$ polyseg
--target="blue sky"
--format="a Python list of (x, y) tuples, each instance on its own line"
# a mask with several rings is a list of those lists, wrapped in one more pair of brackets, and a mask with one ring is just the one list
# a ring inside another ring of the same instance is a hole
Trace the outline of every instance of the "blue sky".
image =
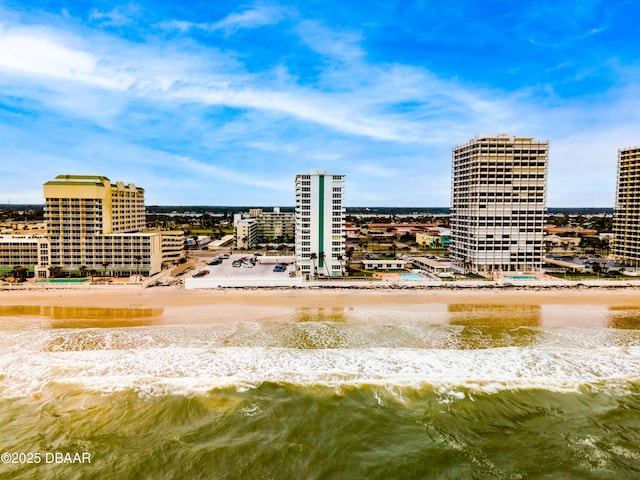
[(347, 206), (449, 206), (450, 200), (451, 148), (477, 135), (503, 133), (551, 141), (548, 206), (614, 206), (617, 148), (640, 144), (640, 56), (639, 2), (567, 1), (514, 2), (510, 1), (362, 1), (238, 2), (218, 1), (168, 2), (0, 1), (0, 203), (42, 203), (42, 183), (61, 173), (104, 175), (145, 187), (147, 204), (224, 205), (294, 205), (294, 174), (319, 169), (347, 175)]

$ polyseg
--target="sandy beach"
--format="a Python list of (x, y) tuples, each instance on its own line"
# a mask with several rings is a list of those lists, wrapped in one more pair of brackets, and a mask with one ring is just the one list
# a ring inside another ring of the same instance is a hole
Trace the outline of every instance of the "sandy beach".
[(235, 318), (237, 312), (245, 310), (271, 310), (308, 308), (313, 309), (344, 309), (355, 308), (378, 309), (402, 309), (454, 304), (503, 305), (557, 305), (635, 307), (640, 306), (640, 289), (633, 288), (615, 289), (598, 288), (533, 290), (529, 289), (459, 289), (402, 290), (366, 289), (235, 289), (213, 290), (185, 290), (178, 287), (162, 287), (139, 290), (95, 290), (91, 289), (75, 290), (38, 290), (0, 291), (0, 306), (83, 307), (110, 308), (147, 308), (162, 309), (166, 312), (191, 311), (206, 311), (210, 318)]

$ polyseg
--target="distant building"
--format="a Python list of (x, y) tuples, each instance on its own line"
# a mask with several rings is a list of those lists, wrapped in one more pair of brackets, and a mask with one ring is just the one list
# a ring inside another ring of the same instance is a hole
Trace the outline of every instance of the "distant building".
[(72, 273), (78, 273), (83, 270), (104, 272), (114, 276), (127, 276), (134, 273), (154, 274), (160, 271), (163, 257), (162, 237), (161, 233), (145, 233), (146, 224), (145, 219), (144, 190), (132, 184), (125, 185), (122, 181), (112, 185), (108, 178), (99, 176), (61, 175), (43, 185), (46, 206), (45, 213), (50, 250), (48, 266)]
[(544, 232), (549, 235), (575, 236), (576, 237), (582, 236), (597, 235), (598, 231), (595, 229), (591, 229), (579, 227), (559, 227), (552, 224), (547, 224), (544, 228)]
[(616, 202), (613, 220), (614, 236), (613, 253), (619, 260), (636, 267), (640, 266), (640, 146), (619, 149), (618, 154), (617, 184), (616, 193)]
[(293, 243), (295, 239), (295, 221), (296, 217), (294, 212), (282, 212), (279, 207), (274, 207), (273, 212), (263, 211), (256, 217), (257, 221), (256, 225), (258, 238), (260, 242)]
[(441, 227), (436, 227), (423, 232), (416, 232), (416, 243), (419, 245), (431, 248), (448, 248), (451, 242), (451, 233), (450, 229)]
[(0, 235), (8, 234), (9, 235), (14, 234), (25, 235), (23, 234), (37, 235), (46, 233), (46, 223), (42, 221), (13, 222), (9, 221), (7, 222), (0, 223)]
[(345, 210), (343, 206), (344, 182), (345, 175), (334, 175), (323, 173), (298, 174), (295, 181), (296, 203), (296, 218), (295, 241), (296, 260), (302, 274), (313, 276), (317, 275), (338, 276), (343, 275), (343, 259), (345, 255)]
[(392, 236), (408, 234), (413, 236), (419, 232), (421, 232), (438, 227), (434, 224), (410, 223), (370, 223), (367, 226), (369, 234), (376, 234), (376, 232), (383, 233), (387, 233)]
[(241, 249), (249, 249), (255, 247), (258, 242), (257, 237), (256, 218), (240, 218), (235, 224), (235, 240), (236, 248)]
[(272, 211), (265, 211), (262, 209), (250, 209), (248, 217), (246, 214), (238, 214), (234, 215), (234, 220), (236, 247), (240, 249), (249, 249), (254, 247), (260, 243), (293, 243), (295, 236), (295, 213), (291, 212), (282, 212), (279, 207), (274, 207)]
[(493, 137), (476, 138), (453, 149), (451, 232), (451, 258), (459, 265), (474, 272), (539, 270), (542, 266), (548, 153), (548, 143), (533, 139), (500, 135)]

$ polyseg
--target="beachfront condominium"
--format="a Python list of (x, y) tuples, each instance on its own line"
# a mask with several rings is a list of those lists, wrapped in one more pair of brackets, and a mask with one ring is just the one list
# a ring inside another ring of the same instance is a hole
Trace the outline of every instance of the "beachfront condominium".
[(490, 273), (540, 270), (543, 259), (542, 241), (545, 216), (548, 142), (504, 135), (475, 138), (453, 149), (452, 176), (451, 245), (451, 258), (466, 270), (477, 273)]
[(121, 182), (112, 184), (108, 178), (101, 176), (60, 175), (44, 184), (45, 216), (50, 247), (49, 258), (49, 268), (72, 272), (94, 271), (119, 276), (125, 276), (134, 273), (154, 274), (160, 270), (162, 262), (162, 234), (145, 232), (144, 189)]
[(345, 175), (336, 175), (317, 172), (319, 173), (300, 174), (296, 176), (295, 184), (296, 202), (295, 214), (296, 218), (295, 231), (295, 241), (296, 261), (299, 269), (304, 276), (338, 276), (343, 275), (343, 259), (345, 255), (345, 210), (343, 206), (344, 182)]
[(636, 267), (640, 266), (640, 146), (619, 149), (618, 156), (616, 199), (613, 227), (615, 235), (614, 239), (613, 252), (618, 259), (629, 265)]

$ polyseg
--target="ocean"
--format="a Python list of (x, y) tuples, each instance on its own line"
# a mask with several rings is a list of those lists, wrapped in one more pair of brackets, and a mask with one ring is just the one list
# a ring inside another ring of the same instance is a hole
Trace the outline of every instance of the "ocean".
[(190, 324), (189, 319), (166, 323), (161, 309), (107, 309), (17, 306), (0, 308), (0, 479), (551, 479), (640, 479), (640, 308), (555, 305), (480, 305), (459, 303), (426, 310), (297, 309), (276, 318)]

